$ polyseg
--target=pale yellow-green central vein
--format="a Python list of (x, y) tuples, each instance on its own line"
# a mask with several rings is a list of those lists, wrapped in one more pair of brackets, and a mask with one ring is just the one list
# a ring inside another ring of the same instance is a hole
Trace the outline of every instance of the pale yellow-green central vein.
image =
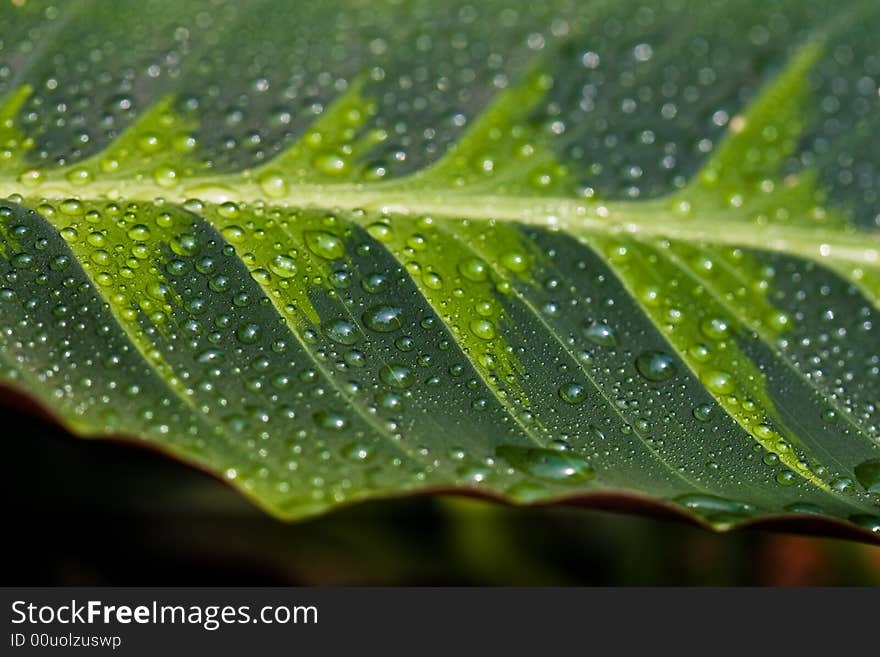
[[(89, 183), (87, 200), (98, 199), (155, 202), (158, 198), (175, 204), (194, 199), (218, 203), (262, 203), (281, 206), (345, 211), (359, 210), (420, 216), (467, 218), (479, 221), (508, 221), (574, 232), (584, 230), (607, 235), (631, 234), (635, 236), (666, 237), (686, 242), (745, 247), (808, 258), (820, 262), (827, 259), (859, 266), (880, 267), (880, 232), (851, 230), (844, 231), (801, 225), (760, 225), (731, 219), (721, 212), (694, 218), (683, 218), (663, 209), (659, 202), (620, 201), (605, 203), (592, 203), (564, 197), (528, 198), (509, 196), (473, 194), (457, 190), (399, 189), (392, 183), (352, 184), (303, 184), (291, 186), (283, 197), (270, 199), (246, 173), (190, 179), (186, 185), (170, 189), (146, 180), (97, 180)], [(85, 189), (61, 180), (46, 180), (32, 185), (0, 178), (0, 197), (22, 197), (57, 200), (82, 197)]]

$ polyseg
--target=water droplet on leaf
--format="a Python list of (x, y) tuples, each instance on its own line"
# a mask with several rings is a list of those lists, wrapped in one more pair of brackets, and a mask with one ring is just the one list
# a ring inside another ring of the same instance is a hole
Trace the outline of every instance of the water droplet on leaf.
[(511, 446), (502, 446), (496, 449), (497, 456), (503, 458), (516, 468), (541, 479), (556, 481), (573, 482), (583, 482), (592, 479), (596, 473), (587, 461), (570, 453), (540, 448), (527, 448)]
[(584, 333), (588, 340), (599, 346), (613, 347), (618, 345), (617, 335), (613, 327), (607, 324), (599, 322), (594, 322), (585, 327)]
[(636, 362), (636, 367), (639, 373), (646, 379), (653, 382), (660, 382), (668, 380), (677, 372), (677, 368), (673, 359), (669, 354), (661, 351), (652, 350), (644, 352), (637, 357)]
[(362, 318), (366, 326), (373, 331), (384, 333), (391, 332), (401, 329), (403, 325), (402, 315), (403, 313), (402, 309), (398, 307), (385, 305), (371, 307), (364, 313)]

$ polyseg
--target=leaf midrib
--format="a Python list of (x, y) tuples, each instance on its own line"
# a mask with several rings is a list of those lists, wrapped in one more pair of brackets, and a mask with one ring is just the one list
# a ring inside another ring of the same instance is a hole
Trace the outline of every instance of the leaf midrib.
[(171, 189), (144, 179), (101, 179), (78, 185), (52, 177), (32, 185), (8, 178), (0, 180), (0, 197), (18, 196), (51, 200), (73, 198), (154, 202), (159, 199), (181, 205), (192, 199), (215, 203), (263, 203), (271, 205), (345, 211), (362, 210), (375, 213), (460, 218), (481, 221), (515, 222), (578, 234), (582, 231), (613, 235), (622, 233), (650, 237), (662, 237), (688, 242), (744, 247), (797, 256), (817, 261), (832, 260), (880, 269), (880, 231), (855, 229), (831, 230), (821, 226), (761, 224), (732, 219), (722, 210), (708, 211), (698, 218), (684, 218), (675, 214), (663, 198), (640, 201), (587, 202), (565, 197), (532, 197), (492, 194), (472, 194), (465, 188), (437, 191), (417, 185), (418, 173), (408, 180), (361, 184), (292, 184), (284, 196), (268, 196), (247, 173), (194, 177)]

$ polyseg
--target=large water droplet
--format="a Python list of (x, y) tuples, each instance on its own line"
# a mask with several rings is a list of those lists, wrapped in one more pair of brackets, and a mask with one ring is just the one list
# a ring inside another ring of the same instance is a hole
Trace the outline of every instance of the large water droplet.
[(708, 422), (712, 417), (714, 413), (715, 404), (707, 403), (702, 403), (693, 408), (693, 413), (694, 417), (701, 422)]
[(595, 473), (592, 467), (584, 459), (569, 453), (541, 448), (527, 448), (512, 446), (502, 446), (496, 449), (496, 455), (506, 460), (516, 468), (541, 479), (570, 482), (582, 482), (592, 479)]
[(496, 333), (495, 325), (491, 321), (484, 319), (475, 319), (470, 324), (470, 329), (473, 334), (479, 338), (485, 340), (490, 340), (495, 337)]
[(313, 161), (313, 166), (324, 174), (331, 176), (338, 176), (344, 173), (347, 168), (347, 163), (345, 159), (337, 153), (330, 152), (316, 156)]
[(150, 231), (149, 227), (143, 224), (138, 224), (129, 229), (128, 233), (128, 237), (134, 241), (141, 242), (148, 241), (150, 237)]
[(825, 513), (824, 509), (816, 505), (808, 503), (797, 502), (786, 506), (784, 510), (794, 513), (815, 514), (820, 515)]
[(401, 329), (403, 325), (402, 315), (403, 311), (400, 307), (384, 305), (372, 307), (365, 312), (362, 317), (364, 324), (371, 330), (384, 333), (391, 332)]
[(245, 231), (239, 226), (233, 224), (224, 227), (220, 232), (227, 241), (234, 244), (243, 242), (246, 237)]
[(269, 270), (273, 273), (281, 278), (290, 278), (295, 275), (297, 268), (294, 259), (289, 256), (281, 254), (278, 254), (273, 257), (269, 264)]
[(525, 271), (529, 265), (525, 254), (515, 251), (505, 253), (501, 257), (501, 262), (504, 267), (511, 271), (519, 273)]
[(701, 332), (707, 337), (716, 341), (726, 339), (730, 334), (730, 323), (725, 318), (706, 318), (701, 322), (700, 327)]
[(322, 428), (333, 431), (341, 431), (347, 428), (349, 424), (348, 418), (343, 414), (338, 412), (321, 410), (315, 413), (314, 418), (317, 425)]
[(637, 357), (636, 362), (636, 367), (639, 373), (646, 379), (650, 381), (657, 382), (665, 381), (672, 377), (676, 372), (677, 368), (673, 359), (670, 355), (664, 352), (652, 350), (644, 352)]
[(559, 392), (560, 397), (565, 401), (570, 404), (576, 405), (584, 401), (587, 395), (586, 386), (576, 382), (571, 382), (560, 387)]
[(584, 333), (588, 340), (600, 346), (613, 347), (618, 345), (617, 335), (613, 327), (607, 324), (599, 322), (593, 322), (584, 328)]
[(341, 258), (345, 255), (345, 250), (343, 241), (338, 237), (330, 233), (323, 231), (306, 231), (305, 236), (306, 244), (311, 251), (322, 258), (330, 260)]
[(797, 475), (790, 470), (785, 469), (778, 472), (775, 477), (776, 482), (784, 486), (789, 486), (794, 485), (797, 481)]
[(710, 521), (722, 523), (726, 521), (734, 520), (749, 516), (755, 512), (755, 507), (747, 503), (706, 494), (690, 494), (677, 497), (675, 501)]
[(272, 172), (267, 172), (260, 177), (258, 182), (261, 189), (266, 195), (272, 198), (280, 198), (286, 195), (288, 190), (286, 180), (280, 174)]
[(237, 338), (244, 344), (254, 344), (260, 339), (261, 333), (261, 328), (258, 324), (248, 323), (249, 324), (244, 324), (239, 327), (236, 333)]
[(326, 322), (323, 327), (325, 334), (336, 343), (349, 346), (355, 344), (358, 340), (358, 334), (356, 325), (349, 321), (341, 318)]
[(863, 462), (856, 466), (854, 470), (855, 475), (860, 484), (869, 492), (874, 493), (880, 493), (880, 459), (872, 459)]
[(486, 262), (478, 258), (471, 258), (460, 263), (458, 269), (462, 276), (467, 279), (476, 282), (486, 281), (488, 277), (488, 266)]
[(714, 393), (724, 395), (732, 394), (736, 389), (736, 385), (732, 375), (730, 373), (720, 370), (710, 370), (705, 372), (701, 375), (701, 379), (706, 386)]
[(415, 377), (413, 373), (409, 368), (402, 365), (390, 364), (386, 364), (380, 369), (379, 374), (381, 381), (390, 386), (401, 389), (411, 387), (415, 381)]
[(374, 273), (368, 275), (363, 278), (361, 284), (364, 290), (372, 294), (378, 294), (387, 288), (389, 283), (388, 277), (380, 273)]
[(348, 445), (342, 449), (342, 455), (349, 459), (355, 461), (366, 461), (370, 460), (372, 453), (368, 444), (357, 442)]

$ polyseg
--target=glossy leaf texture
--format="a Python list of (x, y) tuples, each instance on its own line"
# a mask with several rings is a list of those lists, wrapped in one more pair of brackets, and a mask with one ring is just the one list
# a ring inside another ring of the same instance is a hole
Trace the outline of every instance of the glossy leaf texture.
[(0, 334), (0, 378), (7, 387), (32, 398), (80, 436), (130, 436), (218, 474), (277, 516), (297, 519), (361, 499), (435, 490), (474, 492), (518, 503), (627, 500), (677, 510), (717, 529), (786, 516), (837, 523), (866, 537), (880, 532), (880, 201), (880, 58), (876, 46), (880, 9), (875, 2), (443, 2), (26, 2), (3, 5), (0, 41)]

